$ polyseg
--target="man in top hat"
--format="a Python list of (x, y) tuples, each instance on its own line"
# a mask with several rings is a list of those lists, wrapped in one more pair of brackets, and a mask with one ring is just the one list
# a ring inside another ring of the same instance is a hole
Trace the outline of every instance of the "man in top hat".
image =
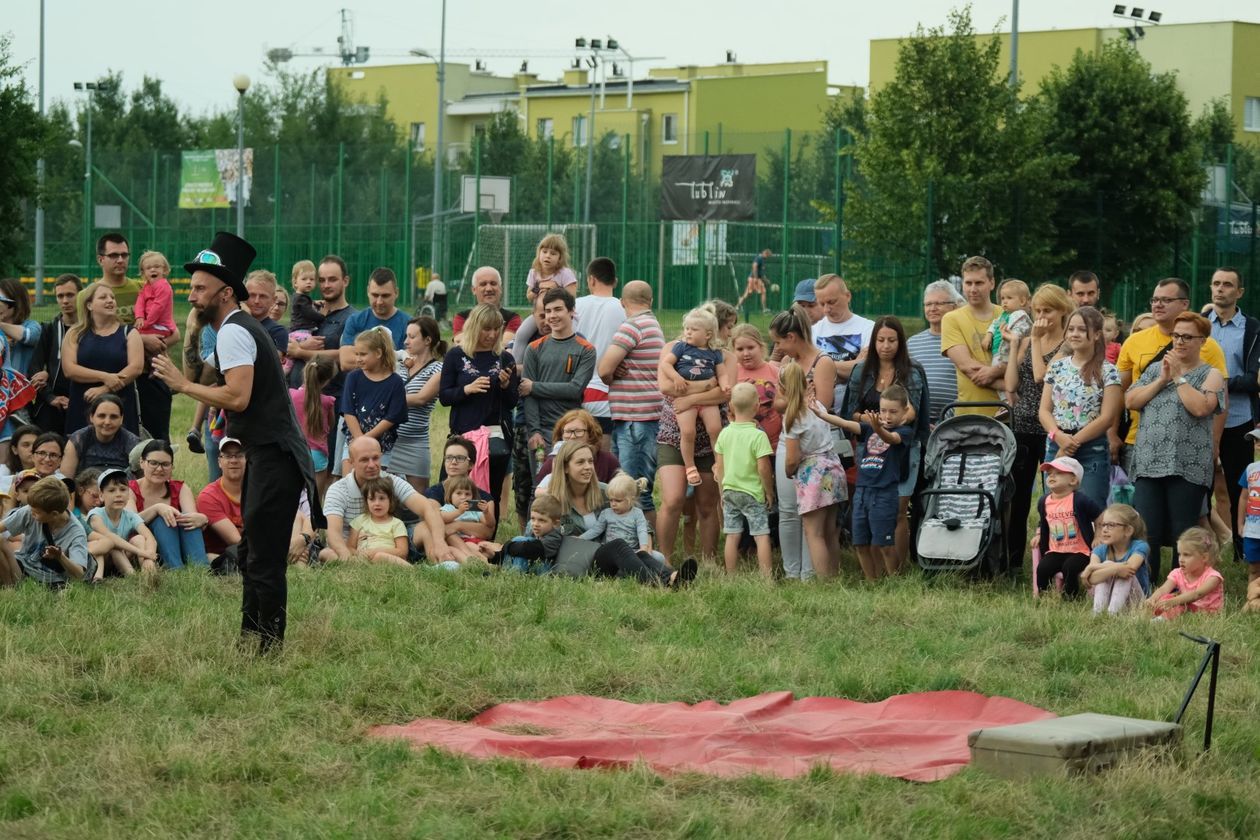
[(249, 243), (231, 234), (219, 232), (211, 245), (183, 267), (190, 273), (189, 301), (217, 331), (217, 345), (211, 360), (223, 384), (208, 387), (188, 381), (165, 354), (153, 359), (153, 373), (174, 390), (227, 412), (227, 429), (245, 446), (247, 464), (240, 504), (246, 533), (239, 550), (243, 579), (242, 647), (256, 645), (264, 653), (282, 644), (286, 624), (288, 527), (275, 527), (277, 523), (289, 523), (296, 517), (301, 491), (306, 488), (316, 528), (323, 525), (308, 446), (297, 422), (274, 343), (260, 323), (238, 305), (249, 297), (243, 280), (257, 252)]

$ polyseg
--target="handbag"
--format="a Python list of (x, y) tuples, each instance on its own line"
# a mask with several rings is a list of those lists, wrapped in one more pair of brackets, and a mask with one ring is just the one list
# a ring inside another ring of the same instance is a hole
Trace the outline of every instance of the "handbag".
[(4, 423), (11, 415), (33, 402), (37, 393), (37, 389), (24, 374), (11, 368), (5, 367), (0, 370), (0, 424)]

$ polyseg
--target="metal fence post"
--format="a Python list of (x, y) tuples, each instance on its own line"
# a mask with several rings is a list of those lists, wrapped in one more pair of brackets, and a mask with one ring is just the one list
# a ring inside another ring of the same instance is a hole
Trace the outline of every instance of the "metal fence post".
[(1251, 208), (1251, 225), (1249, 245), (1249, 276), (1254, 278), (1257, 267), (1257, 202), (1253, 201)]
[(335, 251), (339, 256), (342, 251), (342, 235), (344, 184), (344, 176), (345, 144), (343, 140), (338, 147), (337, 177), (336, 188)]
[(481, 159), (481, 135), (477, 134), (474, 139), (474, 163), (475, 185), (474, 218), (474, 242), (475, 262), (480, 266), (480, 209)]
[(273, 244), (272, 265), (278, 269), (282, 265), (280, 257), (280, 233), (281, 195), (280, 146), (277, 142), (273, 148), (274, 173), (273, 182)]
[(837, 129), (835, 133), (835, 159), (834, 168), (835, 190), (835, 249), (834, 272), (842, 277), (843, 245), (843, 218), (845, 198), (845, 192), (842, 150), (844, 146), (845, 134), (844, 129)]
[[(412, 187), (411, 183), (413, 150), (412, 144), (408, 143), (406, 149), (404, 159), (404, 190), (403, 213), (404, 226), (403, 235), (403, 256), (407, 261), (408, 287), (409, 293), (406, 303), (410, 304), (414, 296), (416, 260), (413, 246), (414, 236), (412, 213)], [(431, 254), (429, 262), (432, 271), (436, 264), (436, 254)], [(437, 222), (436, 216), (431, 222), (436, 226)]]
[(620, 228), (621, 232), (621, 240), (619, 262), (620, 271), (625, 274), (626, 270), (628, 227), (628, 217), (629, 185), (631, 175), (630, 154), (630, 134), (625, 133), (623, 143), (623, 172), (621, 222)]
[(547, 148), (547, 168), (546, 191), (545, 216), (546, 228), (550, 232), (552, 224), (552, 201), (554, 166), (554, 136), (549, 136)]
[[(708, 287), (707, 278), (707, 257), (706, 252), (707, 222), (701, 218), (698, 222), (697, 237), (698, 235), (697, 249), (699, 277), (699, 287), (704, 298), (711, 298), (711, 291)], [(709, 155), (709, 131), (705, 130), (703, 136), (703, 153), (706, 160)]]
[(927, 186), (926, 217), (926, 241), (924, 267), (926, 282), (932, 282), (934, 271), (933, 261), (934, 243), (934, 181), (929, 180)]
[(783, 288), (790, 288), (789, 265), (790, 245), (789, 210), (790, 189), (791, 151), (791, 128), (784, 128), (784, 141), (783, 166), (784, 170), (783, 181), (782, 236), (782, 269)]

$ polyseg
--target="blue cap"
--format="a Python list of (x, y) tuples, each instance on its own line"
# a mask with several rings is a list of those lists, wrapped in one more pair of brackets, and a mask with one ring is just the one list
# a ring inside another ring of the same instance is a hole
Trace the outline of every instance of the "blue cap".
[(797, 284), (793, 300), (795, 302), (803, 302), (816, 303), (815, 288), (815, 279), (810, 278), (801, 281)]

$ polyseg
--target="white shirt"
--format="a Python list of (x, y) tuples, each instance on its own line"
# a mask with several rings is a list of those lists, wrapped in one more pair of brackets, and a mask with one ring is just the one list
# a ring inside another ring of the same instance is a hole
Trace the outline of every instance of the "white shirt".
[[(586, 295), (576, 299), (576, 310), (575, 329), (589, 342), (595, 347), (596, 364), (611, 344), (613, 338), (626, 318), (625, 310), (617, 298)], [(588, 387), (597, 390), (607, 392), (608, 386), (594, 373)]]
[[(240, 314), (240, 310), (234, 310), (226, 316), (217, 333), (216, 340), (216, 348), (219, 365), (219, 372), (223, 373), (236, 367), (247, 365), (254, 366), (257, 358), (257, 346), (250, 334), (242, 325), (230, 322), (233, 317)], [(214, 365), (214, 353), (209, 360)]]
[[(326, 516), (336, 515), (342, 517), (343, 536), (349, 538), (351, 521), (366, 510), (366, 505), (361, 488), (352, 472), (329, 486), (323, 505), (323, 510)], [(380, 476), (392, 482), (394, 494), (401, 506), (417, 491), (406, 480), (382, 470)]]
[[(835, 362), (852, 362), (870, 345), (874, 324), (871, 320), (850, 312), (850, 317), (841, 322), (833, 322), (826, 318), (813, 325), (812, 334), (815, 345)], [(848, 384), (836, 381), (832, 411), (839, 411), (842, 406)]]
[(807, 408), (798, 418), (791, 429), (785, 429), (780, 439), (780, 447), (786, 452), (785, 440), (789, 439), (798, 440), (802, 457), (836, 452), (831, 431), (831, 426)]

